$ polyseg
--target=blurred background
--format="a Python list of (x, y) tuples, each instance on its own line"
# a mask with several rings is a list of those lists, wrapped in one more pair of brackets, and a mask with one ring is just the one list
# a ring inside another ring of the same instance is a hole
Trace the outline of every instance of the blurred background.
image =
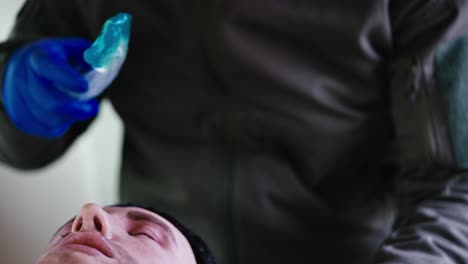
[[(122, 124), (109, 103), (104, 102), (97, 120), (90, 128), (69, 150), (62, 158), (48, 167), (40, 170), (24, 172), (10, 168), (0, 163), (0, 264), (21, 264), (34, 263), (55, 230), (74, 215), (83, 203), (93, 202), (101, 205), (114, 204), (117, 200), (117, 176), (119, 168), (121, 142), (122, 136)], [(0, 0), (0, 42), (6, 38), (12, 26), (16, 15), (25, 0)]]

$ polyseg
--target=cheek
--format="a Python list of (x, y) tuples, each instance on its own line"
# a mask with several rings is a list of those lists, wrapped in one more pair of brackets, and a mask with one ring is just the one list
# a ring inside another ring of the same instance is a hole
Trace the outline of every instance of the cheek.
[(58, 235), (56, 236), (50, 240), (47, 246), (48, 249), (52, 248), (58, 245), (59, 242), (64, 239), (62, 236)]
[(49, 255), (50, 254), (54, 252), (58, 246), (58, 245), (63, 238), (61, 236), (57, 236), (50, 240), (50, 241), (47, 246), (42, 252), (41, 256)]
[(161, 264), (168, 264), (183, 263), (185, 262), (180, 262), (173, 252), (163, 248), (157, 244), (153, 241), (135, 237), (131, 237), (131, 238), (116, 245), (114, 245), (114, 249), (118, 251), (118, 254), (120, 261), (118, 262), (127, 264), (129, 263), (148, 264), (152, 264), (156, 263)]

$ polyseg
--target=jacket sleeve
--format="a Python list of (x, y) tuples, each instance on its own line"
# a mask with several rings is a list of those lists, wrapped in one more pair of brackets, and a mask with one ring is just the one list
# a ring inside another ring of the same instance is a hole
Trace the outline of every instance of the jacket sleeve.
[(454, 101), (454, 94), (468, 92), (468, 82), (464, 82), (464, 75), (468, 75), (468, 55), (468, 46), (465, 41), (468, 34), (468, 3), (464, 0), (415, 0), (405, 1), (395, 0), (390, 2), (390, 17), (392, 21), (395, 51), (391, 67), (391, 98), (397, 138), (400, 152), (400, 172), (396, 179), (397, 198), (399, 211), (392, 234), (386, 239), (374, 259), (373, 263), (386, 264), (406, 263), (410, 264), (455, 263), (468, 263), (468, 186), (467, 159), (461, 154), (468, 145), (461, 145), (457, 138), (467, 138), (468, 134), (463, 127), (468, 125), (466, 121), (459, 117), (468, 112), (468, 103)]
[[(74, 5), (74, 1), (46, 0), (28, 0), (24, 5), (17, 15), (14, 26), (7, 40), (0, 44), (0, 75), (2, 79), (6, 63), (9, 57), (15, 49), (29, 42), (43, 38), (54, 37), (79, 36), (87, 38), (88, 34), (82, 22), (79, 13), (79, 9)], [(7, 117), (3, 108), (3, 99), (0, 94), (0, 161), (15, 168), (24, 169), (32, 169), (42, 167), (48, 164), (60, 156), (75, 139), (80, 134), (85, 130), (91, 121), (79, 123), (71, 129), (67, 134), (60, 138), (51, 140), (47, 140), (31, 136), (21, 132), (14, 127)], [(1, 85), (4, 81), (0, 80), (0, 91), (2, 89)]]

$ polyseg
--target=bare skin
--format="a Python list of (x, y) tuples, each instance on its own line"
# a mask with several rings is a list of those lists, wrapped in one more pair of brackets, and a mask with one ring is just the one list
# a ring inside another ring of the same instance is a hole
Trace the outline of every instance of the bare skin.
[(182, 233), (168, 221), (162, 217), (150, 211), (136, 207), (110, 207), (102, 208), (95, 204), (86, 204), (80, 210), (76, 217), (60, 228), (50, 241), (43, 255), (38, 259), (37, 264), (71, 263), (101, 263), (144, 264), (148, 263), (167, 264), (196, 264), (195, 258), (189, 243)]

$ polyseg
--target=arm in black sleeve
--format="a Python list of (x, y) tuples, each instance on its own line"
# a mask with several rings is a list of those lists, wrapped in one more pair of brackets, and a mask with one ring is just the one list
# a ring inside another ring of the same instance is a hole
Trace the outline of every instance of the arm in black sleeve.
[[(88, 34), (81, 20), (80, 10), (74, 5), (74, 1), (46, 0), (28, 0), (17, 15), (14, 27), (8, 39), (4, 42), (0, 44), (0, 72), (2, 79), (7, 60), (14, 50), (22, 45), (42, 38), (71, 36), (88, 38)], [(3, 100), (0, 95), (0, 161), (11, 166), (22, 169), (30, 169), (42, 167), (48, 164), (60, 156), (76, 138), (79, 135), (87, 128), (91, 121), (78, 123), (65, 135), (57, 139), (43, 139), (28, 135), (15, 128), (6, 115), (3, 106)], [(0, 77), (0, 91), (2, 90), (1, 83), (3, 82)]]
[[(399, 195), (410, 194), (409, 199), (402, 199), (406, 203), (401, 206), (402, 211), (396, 229), (386, 241), (379, 251), (374, 262), (381, 264), (445, 264), (468, 263), (468, 173), (459, 173), (439, 172), (440, 179), (436, 180), (431, 173), (431, 180), (422, 178), (418, 181), (407, 182), (404, 188), (406, 192)], [(449, 177), (448, 181), (444, 179)]]
[[(399, 215), (392, 234), (386, 240), (378, 252), (373, 263), (386, 264), (395, 263), (421, 264), (444, 263), (468, 263), (468, 176), (466, 162), (457, 157), (457, 144), (454, 140), (458, 132), (450, 124), (449, 120), (454, 113), (448, 106), (453, 102), (444, 100), (447, 93), (451, 90), (455, 79), (445, 82), (440, 78), (446, 70), (436, 63), (440, 48), (446, 44), (468, 37), (468, 1), (460, 0), (401, 1), (395, 0), (390, 3), (390, 11), (394, 33), (395, 56), (393, 61), (391, 90), (393, 111), (400, 151), (401, 171), (396, 180), (399, 209)], [(459, 108), (468, 109), (468, 104), (458, 104)], [(458, 88), (467, 90), (468, 86), (463, 87), (459, 85)]]

